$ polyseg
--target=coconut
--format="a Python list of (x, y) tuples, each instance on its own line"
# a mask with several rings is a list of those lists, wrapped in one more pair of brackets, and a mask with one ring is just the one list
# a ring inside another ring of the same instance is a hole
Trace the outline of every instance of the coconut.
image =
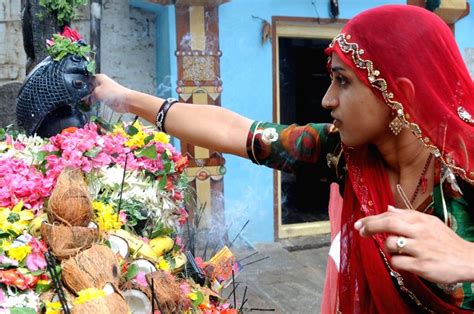
[(122, 293), (131, 313), (151, 313), (152, 305), (146, 294), (141, 291), (137, 289), (130, 289), (122, 292)]
[(75, 255), (81, 251), (88, 248), (97, 241), (99, 234), (98, 229), (74, 226), (54, 225), (47, 223), (43, 223), (41, 227), (41, 232), (43, 240), (45, 241), (52, 250), (57, 259), (62, 260)]
[(93, 212), (92, 211), (92, 204), (89, 192), (80, 169), (65, 168), (59, 176), (48, 203), (48, 217), (51, 222), (59, 222), (67, 225), (78, 226), (87, 226), (91, 220)]
[(153, 272), (154, 272), (157, 270), (153, 263), (145, 259), (138, 259), (134, 261), (129, 265), (134, 265), (137, 267), (138, 271), (138, 272), (142, 272), (146, 274)]
[(119, 272), (119, 266), (117, 258), (113, 252), (109, 247), (101, 245), (93, 245), (92, 247), (66, 260), (61, 263), (62, 269), (62, 279), (65, 285), (76, 293), (82, 289), (91, 288), (95, 288), (102, 289), (106, 283), (110, 282), (113, 286), (118, 286), (120, 273)]
[(80, 304), (74, 306), (71, 311), (72, 314), (89, 314), (93, 313), (110, 314), (129, 314), (129, 309), (127, 304), (123, 297), (118, 293), (114, 293), (107, 295), (103, 298), (90, 300), (90, 301)]
[[(153, 289), (154, 294), (159, 304), (156, 304), (156, 300), (152, 300), (152, 302), (155, 302), (155, 308), (160, 308), (163, 313), (178, 313), (183, 311), (183, 309), (188, 302), (187, 297), (181, 293), (180, 287), (180, 283), (174, 275), (162, 271), (158, 271), (146, 275), (146, 279), (147, 281)], [(150, 284), (153, 282), (153, 285)]]
[(129, 246), (127, 241), (121, 237), (116, 235), (111, 234), (108, 238), (108, 241), (112, 250), (115, 254), (119, 254), (122, 258), (126, 259), (129, 255)]

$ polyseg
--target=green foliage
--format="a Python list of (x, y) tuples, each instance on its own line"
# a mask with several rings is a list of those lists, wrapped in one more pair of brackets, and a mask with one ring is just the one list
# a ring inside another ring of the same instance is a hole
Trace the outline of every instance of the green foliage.
[(88, 45), (82, 45), (58, 34), (53, 34), (54, 45), (52, 45), (47, 48), (49, 54), (55, 61), (59, 61), (63, 58), (68, 54), (80, 55), (82, 57), (88, 59), (91, 52), (91, 47)]
[(86, 0), (39, 0), (40, 6), (46, 9), (50, 13), (56, 16), (57, 20), (60, 25), (68, 25), (75, 16), (75, 9), (81, 6), (85, 6), (88, 1)]

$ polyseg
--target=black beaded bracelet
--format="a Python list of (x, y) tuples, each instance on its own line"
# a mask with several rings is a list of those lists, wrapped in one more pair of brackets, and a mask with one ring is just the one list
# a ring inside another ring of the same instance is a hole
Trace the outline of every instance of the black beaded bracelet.
[(178, 102), (179, 101), (173, 98), (167, 98), (163, 103), (157, 114), (156, 119), (156, 126), (158, 130), (158, 131), (166, 133), (164, 125), (166, 116), (168, 112), (172, 105)]

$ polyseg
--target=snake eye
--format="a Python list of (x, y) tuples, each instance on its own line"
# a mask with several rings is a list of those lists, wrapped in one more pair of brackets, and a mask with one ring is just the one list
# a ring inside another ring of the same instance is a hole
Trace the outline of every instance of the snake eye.
[(82, 88), (87, 84), (84, 81), (80, 80), (75, 80), (73, 81), (73, 85), (76, 89), (80, 89)]

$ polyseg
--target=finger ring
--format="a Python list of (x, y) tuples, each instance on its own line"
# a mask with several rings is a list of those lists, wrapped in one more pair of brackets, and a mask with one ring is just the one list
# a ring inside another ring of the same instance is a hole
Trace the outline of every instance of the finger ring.
[(407, 239), (405, 237), (401, 236), (400, 236), (397, 238), (396, 245), (398, 249), (398, 254), (402, 254), (402, 249), (406, 246), (407, 242)]

